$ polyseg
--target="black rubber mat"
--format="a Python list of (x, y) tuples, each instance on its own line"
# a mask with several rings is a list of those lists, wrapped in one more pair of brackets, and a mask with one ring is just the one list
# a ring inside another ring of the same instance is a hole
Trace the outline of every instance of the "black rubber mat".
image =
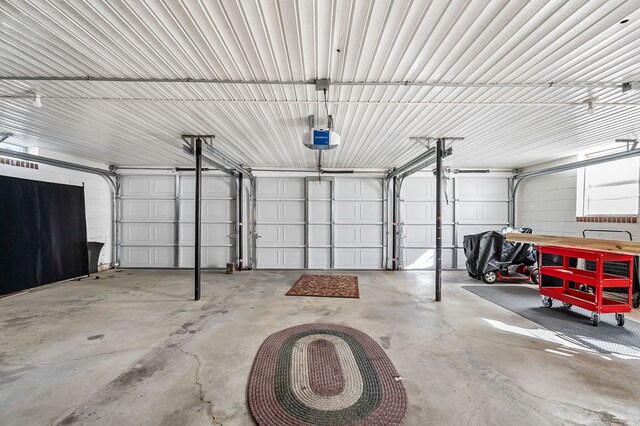
[(596, 327), (591, 324), (591, 312), (575, 307), (568, 309), (562, 307), (562, 303), (554, 300), (552, 308), (543, 308), (541, 301), (541, 297), (536, 289), (524, 286), (504, 285), (477, 285), (475, 286), (463, 286), (463, 288), (481, 297), (536, 323), (549, 330), (556, 332), (563, 337), (569, 340), (601, 353), (613, 353), (640, 356), (640, 323), (627, 319), (623, 327), (617, 326), (614, 314), (604, 314), (600, 316), (600, 324)]

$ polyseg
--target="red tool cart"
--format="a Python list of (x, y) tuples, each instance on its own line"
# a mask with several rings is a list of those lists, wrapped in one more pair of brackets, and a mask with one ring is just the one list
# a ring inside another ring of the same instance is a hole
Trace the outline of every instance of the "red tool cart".
[[(565, 308), (569, 308), (574, 305), (592, 312), (592, 324), (597, 327), (601, 314), (615, 314), (618, 326), (623, 326), (625, 320), (624, 313), (631, 312), (634, 259), (633, 255), (612, 253), (611, 252), (542, 245), (538, 246), (540, 267), (539, 291), (543, 298), (543, 306), (550, 308), (555, 300), (561, 301)], [(605, 262), (628, 262), (628, 277), (609, 274), (603, 272)], [(603, 290), (609, 288), (621, 288), (626, 289), (626, 302), (624, 302), (603, 296)], [(570, 266), (570, 259), (583, 259), (595, 262), (595, 271)], [(560, 265), (544, 265), (542, 259), (544, 255), (554, 255), (562, 259)], [(549, 286), (545, 276), (552, 277), (562, 280), (562, 286)]]

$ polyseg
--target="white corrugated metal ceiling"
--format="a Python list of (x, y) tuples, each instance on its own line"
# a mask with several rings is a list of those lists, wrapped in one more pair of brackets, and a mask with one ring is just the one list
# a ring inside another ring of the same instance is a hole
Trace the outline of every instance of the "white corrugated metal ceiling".
[[(491, 0), (297, 0), (177, 0), (111, 1), (0, 0), (0, 76), (64, 77), (171, 78), (273, 82), (269, 84), (0, 80), (0, 130), (15, 133), (11, 142), (28, 146), (40, 146), (88, 159), (119, 165), (177, 165), (190, 163), (180, 149), (182, 133), (215, 133), (218, 148), (249, 167), (314, 167), (314, 153), (301, 145), (309, 114), (325, 116), (320, 94), (312, 84), (286, 84), (329, 77), (333, 82), (365, 82), (331, 86), (328, 103), (343, 144), (324, 158), (326, 167), (386, 168), (402, 164), (425, 149), (410, 136), (462, 136), (449, 162), (456, 167), (519, 167), (611, 144), (615, 138), (637, 137), (640, 132), (640, 91), (621, 93), (620, 83), (640, 80), (640, 0), (503, 1)], [(34, 108), (25, 96), (29, 89), (43, 93), (42, 108)], [(596, 98), (596, 114), (587, 114), (585, 100)]]

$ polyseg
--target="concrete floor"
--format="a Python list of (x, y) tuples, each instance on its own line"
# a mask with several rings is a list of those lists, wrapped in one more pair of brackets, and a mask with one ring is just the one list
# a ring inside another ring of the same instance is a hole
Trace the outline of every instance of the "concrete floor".
[(283, 296), (300, 275), (300, 271), (252, 271), (227, 275), (212, 271), (203, 274), (203, 300), (192, 302), (192, 274), (188, 271), (105, 271), (98, 279), (86, 279), (47, 286), (28, 293), (0, 300), (0, 423), (4, 425), (92, 424), (143, 425), (249, 425), (253, 423), (246, 405), (246, 385), (252, 362), (263, 340), (272, 333), (290, 326), (312, 322), (332, 322), (360, 329), (384, 345), (391, 360), (403, 377), (409, 400), (407, 425), (468, 425), (640, 424), (640, 358), (621, 359), (580, 350), (529, 321), (461, 288), (462, 284), (478, 284), (463, 272), (445, 272), (442, 304), (433, 302), (433, 272), (358, 272), (361, 300)]

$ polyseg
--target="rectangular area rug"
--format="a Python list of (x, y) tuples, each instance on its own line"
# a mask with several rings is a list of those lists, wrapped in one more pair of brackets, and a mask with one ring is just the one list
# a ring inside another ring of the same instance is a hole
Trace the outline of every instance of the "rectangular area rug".
[(326, 297), (349, 298), (359, 298), (358, 277), (354, 276), (328, 275), (303, 275), (291, 288), (286, 294), (288, 296), (303, 296)]

